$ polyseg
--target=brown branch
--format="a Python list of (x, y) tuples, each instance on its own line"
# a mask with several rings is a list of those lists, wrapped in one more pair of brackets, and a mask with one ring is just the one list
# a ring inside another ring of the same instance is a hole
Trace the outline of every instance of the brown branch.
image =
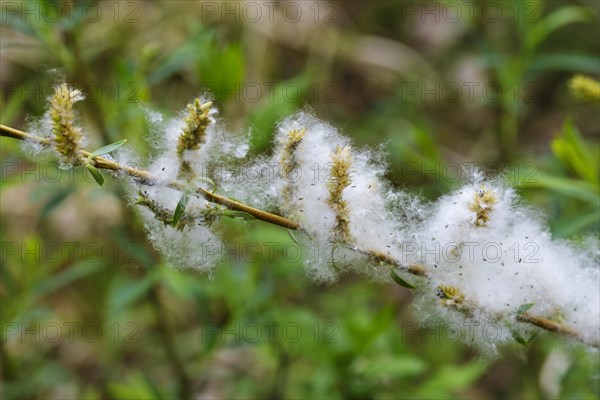
[[(245, 212), (259, 220), (290, 229), (300, 231), (302, 230), (299, 224), (287, 218), (261, 210), (217, 194), (202, 188), (196, 188), (195, 194), (209, 201), (222, 205), (228, 209)], [(94, 165), (98, 168), (124, 173), (145, 184), (152, 185), (163, 185), (173, 189), (182, 191), (186, 189), (183, 184), (177, 181), (163, 182), (148, 172), (140, 169), (124, 165), (102, 157), (93, 157)], [(525, 313), (517, 316), (518, 321), (530, 324), (551, 332), (570, 337), (590, 346), (600, 348), (600, 342), (587, 340), (570, 328), (540, 316), (533, 316)], [(388, 264), (401, 269), (413, 275), (426, 277), (428, 273), (422, 265), (407, 265), (392, 257), (374, 250), (357, 248), (352, 249), (369, 257), (376, 261)], [(50, 145), (49, 139), (43, 138), (0, 124), (0, 136), (10, 137), (16, 139)], [(86, 151), (81, 151), (85, 157), (89, 157), (90, 153)]]
[(516, 316), (517, 321), (530, 324), (551, 332), (564, 336), (570, 337), (588, 345), (598, 348), (600, 348), (600, 343), (597, 341), (588, 341), (577, 332), (569, 327), (546, 318), (531, 315), (527, 313), (523, 313)]
[(393, 266), (401, 269), (413, 275), (418, 276), (426, 277), (428, 275), (427, 270), (423, 266), (416, 264), (409, 264), (403, 263), (387, 254), (383, 253), (373, 250), (367, 250), (359, 248), (352, 247), (352, 250), (365, 255), (371, 258), (375, 261)]
[[(222, 205), (231, 210), (240, 211), (247, 213), (260, 220), (294, 230), (300, 230), (299, 224), (281, 216), (260, 210), (201, 188), (196, 188), (195, 193), (200, 196), (211, 202)], [(185, 188), (183, 184), (177, 181), (173, 181), (165, 183), (147, 171), (129, 166), (123, 165), (111, 160), (98, 156), (93, 158), (94, 164), (97, 168), (124, 173), (138, 180), (142, 183), (150, 185), (163, 185), (176, 190), (184, 190)], [(39, 137), (4, 125), (0, 125), (0, 135), (26, 141), (49, 145), (51, 140)], [(80, 153), (89, 158), (90, 152), (84, 150)]]

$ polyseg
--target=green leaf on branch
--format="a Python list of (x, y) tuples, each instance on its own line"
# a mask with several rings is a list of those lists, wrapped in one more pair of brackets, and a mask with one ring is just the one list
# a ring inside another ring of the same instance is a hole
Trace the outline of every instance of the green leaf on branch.
[(183, 215), (189, 199), (188, 195), (185, 193), (183, 193), (175, 209), (173, 216), (172, 222), (171, 222), (174, 227), (178, 224), (180, 220)]
[(519, 315), (521, 315), (527, 311), (534, 306), (534, 303), (526, 303), (524, 304), (523, 304), (518, 308), (517, 313)]
[(247, 213), (242, 211), (232, 210), (223, 210), (222, 215), (226, 217), (234, 219), (237, 218), (241, 218), (246, 221), (250, 221), (255, 220), (255, 217)]
[(291, 229), (288, 229), (288, 234), (290, 238), (291, 238), (294, 243), (299, 244), (300, 244), (294, 233)]
[(211, 192), (214, 193), (217, 187), (215, 182), (211, 179), (207, 177), (203, 176), (200, 176), (195, 178), (197, 181), (210, 184), (212, 187), (212, 188)]
[(127, 142), (127, 139), (123, 139), (123, 140), (104, 146), (90, 153), (90, 158), (107, 154), (112, 152), (116, 150), (122, 146)]
[(415, 286), (409, 283), (402, 278), (392, 269), (390, 269), (390, 275), (395, 282), (404, 287), (409, 289), (413, 289), (416, 287)]
[(512, 332), (512, 335), (515, 340), (520, 344), (524, 346), (528, 345), (527, 344), (527, 341), (523, 338), (517, 333), (516, 332)]
[(512, 330), (511, 333), (514, 339), (520, 344), (524, 346), (526, 346), (533, 342), (537, 337), (537, 331), (533, 331), (527, 338), (523, 337), (518, 331), (519, 330)]
[(85, 166), (90, 173), (98, 184), (103, 187), (104, 179), (101, 173), (96, 167), (91, 164), (85, 164)]

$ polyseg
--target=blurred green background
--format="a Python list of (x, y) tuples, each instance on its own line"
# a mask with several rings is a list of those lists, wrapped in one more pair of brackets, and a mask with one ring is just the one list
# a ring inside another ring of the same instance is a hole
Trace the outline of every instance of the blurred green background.
[[(595, 1), (342, 1), (157, 1), (1, 2), (1, 123), (26, 130), (28, 119), (42, 115), (53, 84), (63, 78), (86, 91), (88, 99), (78, 107), (91, 139), (90, 148), (127, 138), (129, 146), (143, 156), (148, 151), (145, 110), (149, 107), (172, 115), (198, 94), (208, 89), (232, 131), (252, 130), (252, 155), (269, 151), (275, 122), (308, 105), (323, 119), (341, 128), (358, 145), (383, 146), (389, 156), (389, 179), (399, 187), (432, 199), (458, 186), (457, 168), (474, 164), (491, 174), (504, 174), (528, 201), (545, 212), (554, 235), (576, 240), (599, 233), (599, 106), (574, 100), (566, 83), (576, 73), (598, 78), (600, 71), (599, 3)], [(548, 335), (527, 347), (512, 346), (493, 359), (480, 358), (470, 347), (415, 327), (409, 290), (348, 275), (329, 287), (316, 285), (305, 276), (301, 261), (277, 251), (269, 258), (264, 243), (291, 244), (287, 230), (256, 222), (244, 226), (233, 220), (219, 225), (231, 250), (211, 277), (166, 267), (146, 239), (139, 217), (128, 207), (123, 190), (110, 177), (102, 189), (85, 172), (58, 170), (56, 160), (29, 161), (16, 141), (3, 138), (1, 142), (1, 313), (2, 399), (280, 398), (596, 398), (600, 395), (597, 353), (591, 356)], [(263, 255), (250, 257), (257, 243)]]

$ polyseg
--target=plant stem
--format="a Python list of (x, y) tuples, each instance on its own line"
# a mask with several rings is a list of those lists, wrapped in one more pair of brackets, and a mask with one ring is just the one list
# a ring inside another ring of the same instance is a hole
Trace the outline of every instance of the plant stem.
[(531, 315), (527, 313), (523, 313), (518, 315), (517, 316), (517, 321), (530, 324), (551, 332), (553, 332), (565, 336), (571, 337), (581, 342), (600, 349), (600, 343), (596, 341), (586, 341), (579, 333), (572, 329), (566, 326), (551, 320), (541, 317)]
[[(299, 224), (287, 218), (258, 209), (245, 204), (211, 192), (203, 188), (196, 188), (195, 194), (209, 201), (222, 205), (228, 209), (245, 212), (257, 219), (293, 230), (303, 231)], [(173, 189), (182, 191), (186, 189), (184, 185), (177, 181), (164, 182), (146, 171), (125, 165), (100, 157), (94, 157), (93, 160), (96, 167), (126, 174), (147, 185), (162, 185)], [(516, 317), (518, 321), (530, 324), (551, 332), (570, 337), (590, 346), (600, 348), (600, 342), (587, 340), (570, 328), (543, 317), (526, 314), (522, 314)], [(416, 276), (428, 276), (427, 270), (422, 265), (408, 265), (397, 260), (392, 257), (374, 250), (352, 247), (352, 249), (369, 257), (376, 261), (382, 262), (401, 269)], [(26, 141), (30, 141), (42, 144), (50, 144), (49, 140), (0, 124), (0, 135)], [(82, 150), (84, 156), (89, 157), (89, 152)]]
[[(300, 230), (299, 224), (293, 221), (275, 214), (272, 214), (211, 192), (203, 188), (196, 188), (195, 193), (200, 196), (211, 202), (222, 205), (232, 210), (245, 212), (260, 220), (294, 230)], [(145, 184), (150, 185), (162, 185), (177, 190), (184, 190), (185, 188), (183, 184), (177, 181), (163, 182), (149, 172), (129, 166), (122, 165), (111, 160), (101, 157), (94, 157), (94, 164), (97, 168), (124, 173)], [(0, 136), (4, 136), (26, 141), (36, 142), (42, 144), (50, 144), (49, 139), (39, 137), (4, 125), (0, 125)], [(90, 153), (84, 150), (80, 151), (85, 157), (89, 157)]]
[(10, 382), (16, 379), (17, 375), (14, 367), (14, 363), (12, 359), (7, 353), (5, 342), (4, 340), (0, 340), (0, 375), (4, 382)]
[(157, 328), (161, 338), (161, 342), (169, 362), (173, 368), (174, 372), (178, 379), (178, 388), (179, 390), (178, 397), (182, 399), (189, 399), (191, 396), (191, 380), (186, 371), (183, 363), (179, 357), (176, 350), (173, 331), (165, 319), (167, 313), (159, 297), (159, 288), (158, 284), (154, 284), (149, 292), (149, 299), (154, 311), (156, 318)]

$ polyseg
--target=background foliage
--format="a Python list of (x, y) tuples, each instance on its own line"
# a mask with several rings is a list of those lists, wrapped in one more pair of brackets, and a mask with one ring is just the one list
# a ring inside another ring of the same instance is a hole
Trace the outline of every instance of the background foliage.
[[(1, 123), (25, 129), (28, 116), (41, 116), (53, 84), (62, 77), (83, 89), (89, 97), (79, 110), (96, 147), (125, 138), (140, 155), (147, 151), (145, 109), (149, 105), (171, 115), (207, 88), (233, 131), (252, 128), (254, 155), (268, 150), (275, 122), (307, 104), (321, 118), (341, 127), (359, 145), (384, 146), (389, 155), (389, 178), (399, 186), (433, 199), (459, 184), (453, 167), (475, 162), (492, 174), (503, 173), (530, 202), (546, 212), (553, 234), (574, 239), (599, 232), (599, 106), (578, 102), (569, 95), (566, 82), (575, 72), (599, 77), (599, 4), (595, 1), (485, 1), (466, 7), (463, 2), (446, 1), (425, 3), (433, 13), (423, 12), (424, 3), (410, 1), (280, 2), (257, 22), (253, 7), (263, 2), (122, 1), (66, 3), (42, 2), (1, 2)], [(202, 398), (541, 398), (596, 398), (600, 392), (597, 354), (591, 357), (546, 336), (526, 348), (508, 348), (499, 359), (482, 360), (466, 346), (439, 336), (439, 330), (417, 330), (410, 313), (410, 291), (349, 276), (330, 287), (316, 286), (303, 274), (301, 262), (277, 251), (269, 258), (264, 243), (291, 244), (287, 231), (258, 222), (243, 226), (236, 220), (221, 224), (231, 250), (211, 278), (166, 267), (146, 240), (138, 217), (128, 209), (120, 188), (110, 178), (100, 189), (85, 172), (59, 170), (54, 160), (38, 164), (25, 158), (17, 143), (2, 138), (1, 229), (2, 398), (173, 398), (181, 395)], [(255, 257), (255, 242), (260, 246), (262, 257)]]

